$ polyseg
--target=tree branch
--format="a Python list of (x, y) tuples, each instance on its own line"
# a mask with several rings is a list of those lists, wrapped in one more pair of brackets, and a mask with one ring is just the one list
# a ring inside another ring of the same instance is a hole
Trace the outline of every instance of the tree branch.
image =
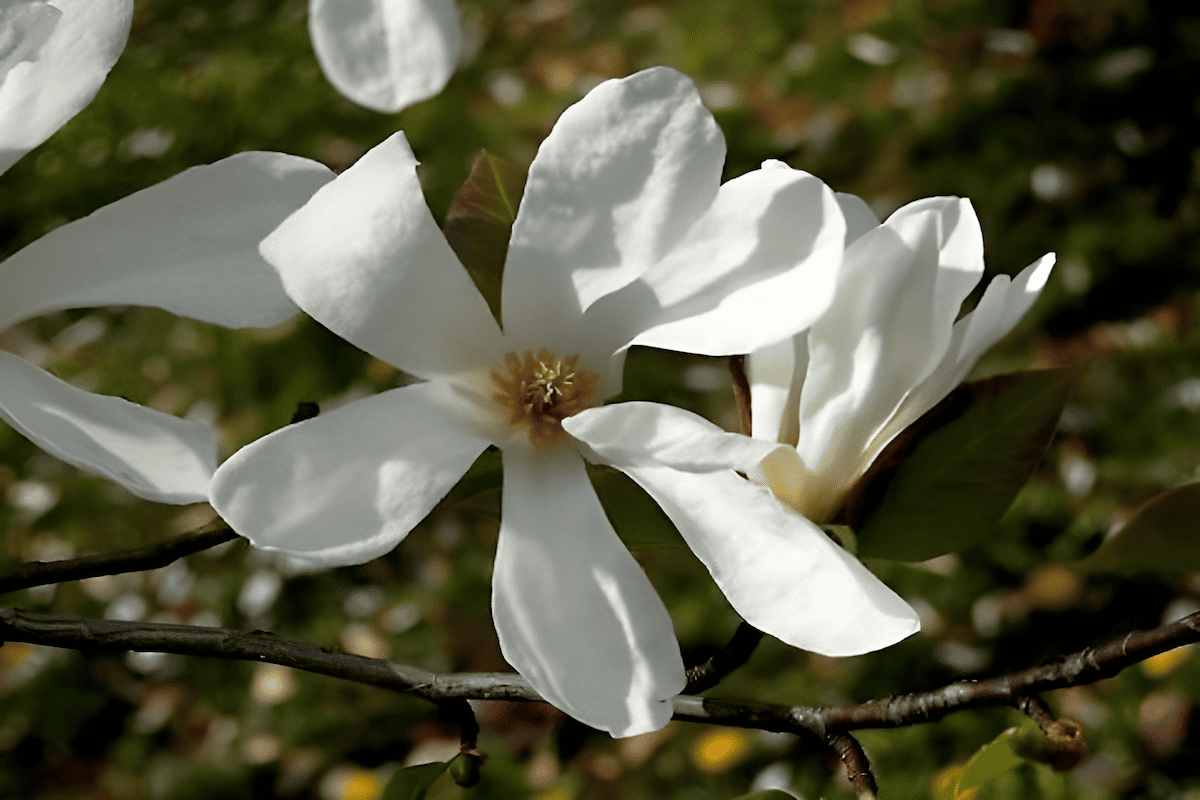
[[(396, 691), (442, 705), (452, 699), (543, 701), (521, 676), (511, 673), (434, 673), (407, 665), (338, 652), (263, 631), (242, 631), (175, 624), (117, 621), (39, 614), (13, 609), (0, 609), (0, 639), (82, 650), (134, 650), (268, 662)], [(932, 691), (837, 707), (816, 707), (729, 701), (683, 694), (674, 699), (674, 719), (811, 735), (832, 743), (837, 735), (857, 729), (898, 727), (937, 720), (955, 711), (998, 705), (1021, 707), (1021, 698), (1052, 689), (1091, 683), (1116, 674), (1127, 666), (1175, 647), (1200, 641), (1200, 611), (1180, 621), (1146, 631), (1133, 632), (1121, 638), (1075, 653), (1056, 663), (977, 681), (960, 681)]]
[(730, 672), (746, 663), (765, 634), (744, 621), (738, 627), (728, 644), (702, 664), (687, 669), (687, 684), (684, 690), (684, 694), (698, 694), (717, 685)]
[(50, 562), (31, 562), (11, 571), (0, 574), (0, 594), (11, 592), (36, 586), (94, 577), (154, 569), (165, 566), (180, 558), (238, 538), (237, 534), (222, 520), (218, 519), (194, 531), (163, 543), (129, 550)]

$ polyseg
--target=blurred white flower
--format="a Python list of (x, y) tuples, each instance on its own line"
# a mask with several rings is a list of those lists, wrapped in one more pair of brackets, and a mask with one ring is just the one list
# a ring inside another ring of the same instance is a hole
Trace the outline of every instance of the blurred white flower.
[(125, 45), (132, 18), (133, 0), (6, 0), (0, 8), (0, 174), (55, 132), (93, 99)]
[(380, 112), (395, 112), (440, 92), (453, 72), (461, 49), (462, 35), (455, 0), (309, 0), (309, 24), (313, 44), (318, 60), (328, 79), (339, 92), (356, 103)]

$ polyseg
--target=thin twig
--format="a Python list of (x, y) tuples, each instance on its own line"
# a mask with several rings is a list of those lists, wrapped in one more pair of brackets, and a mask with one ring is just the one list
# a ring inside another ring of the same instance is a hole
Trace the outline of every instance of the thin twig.
[(717, 685), (726, 675), (746, 663), (765, 634), (744, 621), (738, 627), (727, 645), (704, 662), (687, 670), (687, 684), (684, 690), (684, 694), (698, 694)]
[(1056, 721), (1054, 714), (1040, 697), (1034, 695), (1017, 697), (1013, 706), (1035, 722), (1044, 732), (1049, 730)]
[(868, 757), (859, 742), (847, 733), (839, 733), (829, 737), (827, 741), (829, 745), (839, 757), (846, 769), (849, 782), (854, 787), (858, 800), (875, 800), (878, 790), (876, 781), (871, 769)]
[(165, 566), (180, 558), (238, 538), (237, 534), (221, 520), (217, 519), (195, 531), (158, 544), (128, 550), (49, 562), (32, 562), (0, 575), (0, 594), (37, 586), (106, 575), (110, 575), (154, 569)]
[(439, 703), (439, 708), (443, 716), (460, 729), (460, 752), (478, 754), (477, 746), (480, 729), (475, 714), (468, 701), (463, 698), (455, 698)]
[[(337, 652), (265, 632), (146, 622), (126, 622), (40, 614), (11, 609), (0, 609), (0, 641), (20, 641), (87, 651), (103, 650), (164, 652), (273, 663), (392, 690), (438, 703), (452, 698), (529, 701), (543, 700), (521, 676), (509, 673), (435, 673), (403, 664)], [(932, 691), (844, 706), (816, 707), (730, 701), (689, 695), (674, 697), (674, 719), (817, 736), (826, 741), (837, 734), (857, 729), (898, 727), (938, 720), (951, 712), (988, 706), (1016, 706), (1022, 697), (1057, 688), (1091, 683), (1115, 675), (1127, 666), (1175, 647), (1200, 641), (1200, 611), (1177, 622), (1146, 631), (1139, 631), (1066, 657), (1062, 661), (980, 681), (960, 681)]]

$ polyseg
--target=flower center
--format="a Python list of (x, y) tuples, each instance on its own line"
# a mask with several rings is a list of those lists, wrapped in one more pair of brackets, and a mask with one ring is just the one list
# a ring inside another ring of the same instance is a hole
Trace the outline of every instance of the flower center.
[(494, 401), (509, 412), (509, 424), (528, 426), (531, 442), (547, 442), (562, 434), (561, 421), (591, 406), (594, 392), (599, 380), (599, 374), (577, 367), (578, 354), (560, 359), (544, 347), (535, 355), (527, 349), (522, 356), (512, 351), (504, 356), (507, 377), (494, 370), (491, 374), (492, 381), (500, 391), (493, 395)]

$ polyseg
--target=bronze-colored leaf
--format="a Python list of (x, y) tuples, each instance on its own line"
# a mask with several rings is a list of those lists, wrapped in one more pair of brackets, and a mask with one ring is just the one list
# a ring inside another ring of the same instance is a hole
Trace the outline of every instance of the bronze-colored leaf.
[(486, 301), (497, 322), (501, 324), (501, 285), (512, 227), (522, 197), (526, 179), (526, 169), (483, 151), (476, 158), (467, 179), (457, 193), (446, 216), (444, 232), (448, 242)]
[(1119, 531), (1105, 540), (1101, 545), (1083, 564), (1087, 571), (1129, 573), (1148, 572), (1166, 574), (1200, 570), (1200, 492), (1200, 482), (1185, 484), (1163, 492), (1142, 505)]

